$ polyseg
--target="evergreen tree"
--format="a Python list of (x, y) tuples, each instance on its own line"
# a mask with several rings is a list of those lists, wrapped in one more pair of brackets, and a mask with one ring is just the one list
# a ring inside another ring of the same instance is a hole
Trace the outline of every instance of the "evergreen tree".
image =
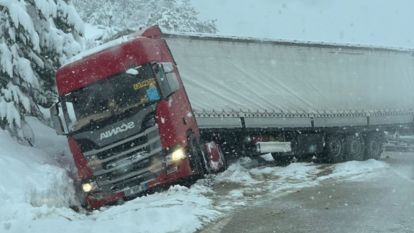
[(54, 75), (57, 68), (70, 57), (79, 52), (82, 47), (83, 22), (72, 5), (68, 0), (0, 0), (0, 119), (0, 127), (9, 129), (16, 137), (22, 138), (21, 128), (24, 121), (24, 116), (31, 115), (43, 118), (47, 113), (46, 108), (50, 107), (51, 103), (55, 100)]
[(198, 13), (191, 5), (190, 0), (179, 0), (175, 1), (162, 1), (163, 4), (152, 2), (150, 9), (151, 8), (156, 8), (156, 5), (158, 5), (158, 9), (150, 13), (146, 22), (146, 25), (159, 25), (163, 29), (167, 31), (176, 32), (192, 32), (213, 33), (217, 32), (215, 21), (200, 21), (198, 18)]
[(121, 1), (115, 0), (74, 0), (79, 12), (83, 19), (89, 23), (96, 25), (101, 25), (115, 29), (114, 31), (123, 31), (129, 29), (135, 30), (144, 27), (154, 25), (159, 25), (163, 30), (173, 32), (190, 32), (213, 33), (217, 32), (215, 21), (211, 20), (203, 21), (199, 19), (197, 11), (192, 6), (190, 0), (125, 0)]

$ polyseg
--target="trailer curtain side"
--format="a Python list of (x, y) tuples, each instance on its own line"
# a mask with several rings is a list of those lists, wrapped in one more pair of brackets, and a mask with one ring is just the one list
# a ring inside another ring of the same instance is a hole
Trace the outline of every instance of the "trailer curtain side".
[[(317, 124), (325, 127), (347, 125), (351, 124), (360, 125), (368, 124), (367, 116), (371, 118), (371, 123), (386, 124), (412, 122), (414, 98), (414, 52), (392, 49), (333, 45), (297, 43), (230, 38), (217, 38), (196, 36), (166, 35), (167, 42), (177, 63), (192, 106), (198, 118), (200, 127), (213, 127), (214, 125), (222, 127), (237, 127), (241, 124), (239, 117), (245, 117), (249, 127), (263, 127), (267, 126), (284, 127), (310, 127), (310, 117)], [(282, 120), (275, 121), (274, 117)]]

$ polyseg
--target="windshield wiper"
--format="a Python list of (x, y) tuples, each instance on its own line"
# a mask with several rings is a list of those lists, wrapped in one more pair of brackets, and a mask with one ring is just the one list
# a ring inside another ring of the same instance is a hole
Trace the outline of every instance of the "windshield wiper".
[(74, 124), (73, 129), (72, 131), (76, 131), (92, 123), (99, 122), (104, 120), (107, 119), (113, 115), (110, 111), (105, 111), (107, 112), (96, 113), (88, 116), (84, 118), (80, 119)]
[(72, 131), (76, 131), (81, 129), (93, 123), (97, 123), (107, 119), (111, 117), (116, 117), (124, 114), (132, 109), (139, 107), (145, 107), (152, 104), (152, 103), (143, 104), (139, 103), (135, 103), (137, 104), (130, 105), (122, 108), (112, 109), (104, 112), (92, 114), (77, 121), (75, 125), (72, 127)]

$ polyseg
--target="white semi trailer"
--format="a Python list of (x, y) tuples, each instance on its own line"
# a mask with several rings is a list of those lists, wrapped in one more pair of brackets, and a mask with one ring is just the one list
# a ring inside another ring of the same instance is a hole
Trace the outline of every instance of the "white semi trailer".
[(305, 155), (315, 155), (323, 161), (336, 162), (355, 159), (379, 158), (384, 140), (383, 134), (384, 130), (392, 131), (402, 127), (412, 127), (414, 112), (414, 51), (395, 49), (331, 44), (216, 37), (166, 34), (164, 36), (177, 64), (199, 127), (204, 138), (213, 139), (219, 142), (228, 154), (235, 154), (269, 152), (277, 159)]

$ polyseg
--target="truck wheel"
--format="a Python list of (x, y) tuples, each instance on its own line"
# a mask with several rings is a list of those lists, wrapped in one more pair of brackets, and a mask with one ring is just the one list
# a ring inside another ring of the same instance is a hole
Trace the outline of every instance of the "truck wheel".
[(378, 134), (371, 134), (366, 137), (366, 159), (374, 159), (378, 160), (381, 156), (382, 151), (383, 153), (383, 148), (382, 146), (383, 142), (383, 138)]
[(356, 135), (348, 135), (345, 140), (346, 150), (346, 161), (353, 160), (361, 161), (364, 160), (365, 143), (364, 142), (363, 137)]
[(219, 152), (221, 160), (223, 163), (222, 169), (221, 167), (218, 171), (217, 171), (213, 173), (217, 173), (215, 174), (225, 171), (228, 167), (227, 161), (225, 156), (222, 150), (221, 149), (220, 145), (219, 148)]
[(342, 136), (335, 136), (331, 135), (326, 138), (325, 147), (325, 155), (323, 159), (321, 160), (324, 162), (332, 163), (336, 163), (344, 161), (345, 157), (345, 155), (344, 140)]
[(285, 153), (278, 152), (276, 153), (271, 153), (272, 156), (277, 165), (281, 166), (285, 166), (289, 165), (292, 161), (293, 160), (293, 156), (292, 155), (288, 155)]
[(196, 138), (192, 133), (188, 138), (188, 143), (189, 157), (192, 170), (192, 172), (198, 176), (202, 177), (205, 175), (205, 171), (203, 159), (203, 153), (198, 142)]

